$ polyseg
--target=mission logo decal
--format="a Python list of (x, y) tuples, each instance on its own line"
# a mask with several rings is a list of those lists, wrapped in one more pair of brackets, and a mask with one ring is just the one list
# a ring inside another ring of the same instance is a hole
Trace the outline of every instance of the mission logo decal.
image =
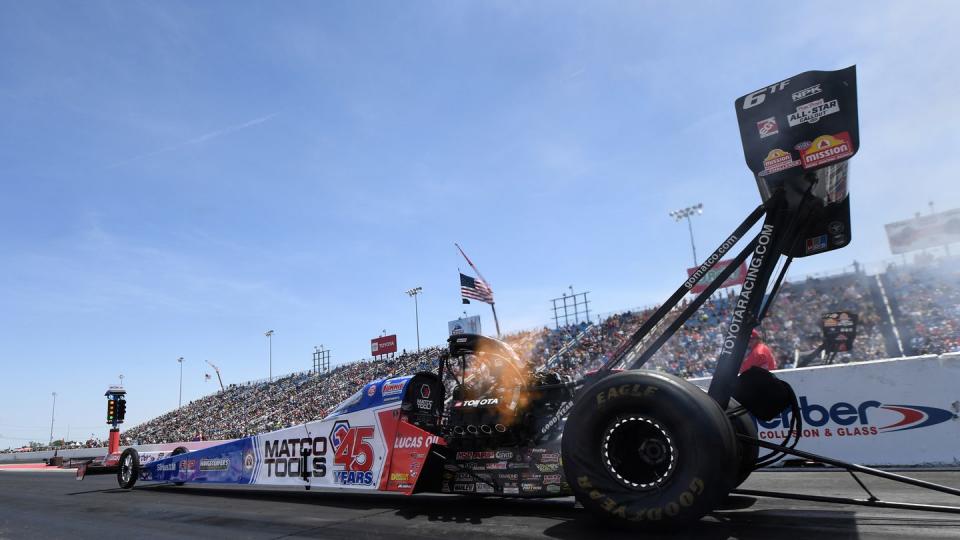
[(804, 169), (808, 169), (821, 166), (825, 164), (837, 161), (853, 155), (853, 146), (848, 132), (843, 132), (833, 135), (822, 135), (814, 139), (809, 147), (801, 152), (802, 165)]

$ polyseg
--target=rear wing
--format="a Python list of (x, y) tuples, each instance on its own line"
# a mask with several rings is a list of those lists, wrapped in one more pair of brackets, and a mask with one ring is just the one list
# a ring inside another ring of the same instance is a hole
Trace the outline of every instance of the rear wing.
[(740, 97), (735, 103), (745, 160), (754, 175), (762, 200), (766, 203), (776, 193), (782, 189), (789, 207), (798, 209), (811, 182), (815, 181), (811, 194), (817, 204), (805, 204), (805, 210), (811, 213), (799, 235), (799, 239), (785, 250), (783, 254), (802, 257), (841, 248), (850, 243), (851, 235), (848, 189), (848, 161), (859, 149), (859, 136), (855, 65), (838, 71), (808, 71)]

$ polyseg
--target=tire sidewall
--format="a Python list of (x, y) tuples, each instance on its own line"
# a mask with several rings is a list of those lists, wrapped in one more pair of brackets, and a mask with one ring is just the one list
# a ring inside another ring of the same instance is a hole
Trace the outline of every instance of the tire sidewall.
[[(621, 523), (633, 522), (647, 526), (667, 525), (695, 520), (714, 508), (732, 487), (737, 453), (733, 430), (720, 407), (699, 388), (676, 377), (654, 372), (633, 371), (615, 374), (600, 380), (583, 393), (569, 415), (562, 439), (564, 468), (568, 481), (582, 504), (595, 513)], [(659, 487), (644, 491), (631, 489), (616, 480), (603, 464), (601, 456), (602, 434), (608, 423), (621, 414), (638, 415), (657, 423), (670, 437), (676, 452), (676, 461), (673, 471)]]
[[(131, 489), (139, 478), (140, 470), (139, 454), (137, 450), (133, 448), (126, 448), (121, 454), (119, 461), (119, 466), (120, 468), (117, 473), (117, 477), (118, 483), (122, 489)], [(129, 480), (125, 482), (122, 477), (124, 464), (128, 455), (132, 457), (130, 476)]]

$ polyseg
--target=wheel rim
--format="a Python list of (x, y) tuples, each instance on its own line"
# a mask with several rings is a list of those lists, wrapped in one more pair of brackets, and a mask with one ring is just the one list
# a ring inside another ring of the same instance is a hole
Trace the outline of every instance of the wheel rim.
[(673, 440), (668, 431), (655, 421), (638, 415), (626, 415), (615, 418), (603, 432), (601, 451), (603, 463), (607, 470), (618, 482), (634, 490), (648, 490), (657, 488), (665, 483), (672, 475), (676, 467), (677, 451)]
[(121, 478), (124, 484), (125, 483), (129, 482), (131, 476), (132, 466), (132, 456), (128, 454), (124, 459), (123, 463), (121, 467)]

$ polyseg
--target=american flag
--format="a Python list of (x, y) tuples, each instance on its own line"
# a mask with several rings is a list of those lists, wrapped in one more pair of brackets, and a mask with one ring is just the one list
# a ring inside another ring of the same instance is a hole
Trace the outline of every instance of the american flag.
[(485, 282), (480, 278), (474, 278), (460, 273), (461, 295), (463, 298), (464, 303), (470, 303), (468, 299), (472, 299), (484, 302), (490, 304), (494, 304), (493, 292)]

